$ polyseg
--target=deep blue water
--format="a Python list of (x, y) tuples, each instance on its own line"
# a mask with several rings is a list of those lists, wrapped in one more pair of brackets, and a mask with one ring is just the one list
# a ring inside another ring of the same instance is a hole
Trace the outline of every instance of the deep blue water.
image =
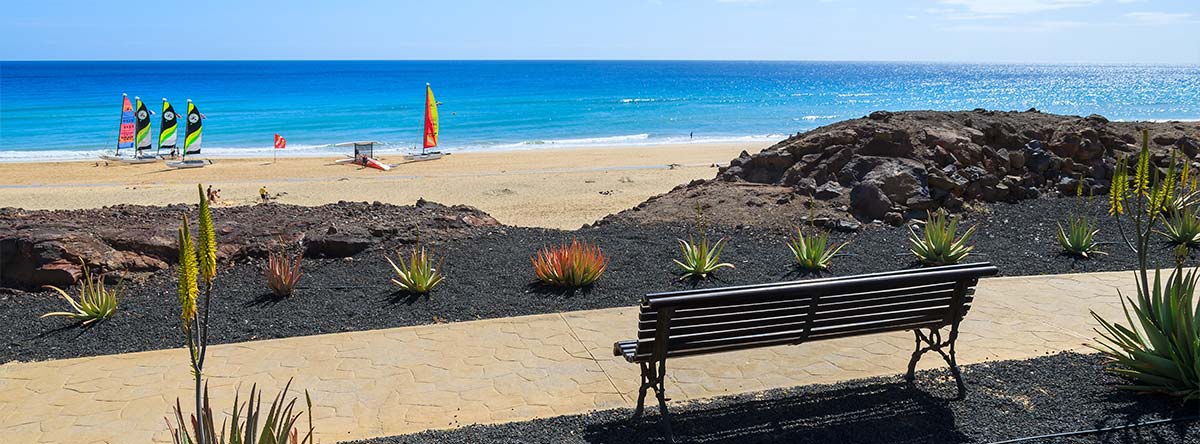
[[(268, 155), (273, 133), (282, 133), (289, 140), (288, 154), (326, 153), (328, 144), (374, 138), (397, 150), (419, 142), (425, 82), (430, 82), (440, 103), (442, 146), (459, 149), (513, 149), (558, 146), (647, 144), (694, 140), (766, 140), (879, 110), (1037, 109), (1049, 112), (1082, 115), (1097, 113), (1112, 119), (1200, 119), (1200, 65), (1059, 65), (809, 62), (479, 61), (326, 61), (232, 62), (0, 62), (0, 160), (39, 157), (86, 157), (115, 145), (121, 92), (140, 96), (156, 112), (163, 97), (170, 98), (180, 112), (190, 97), (205, 115), (204, 150), (211, 155)], [(153, 138), (157, 138), (158, 117), (154, 118)]]

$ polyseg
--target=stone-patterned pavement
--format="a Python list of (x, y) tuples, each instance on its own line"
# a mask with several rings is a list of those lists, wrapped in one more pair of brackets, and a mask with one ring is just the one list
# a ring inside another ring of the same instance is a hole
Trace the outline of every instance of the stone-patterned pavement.
[[(636, 367), (610, 355), (613, 341), (633, 337), (637, 308), (631, 307), (238, 343), (210, 347), (207, 369), (214, 406), (227, 411), (238, 385), (245, 391), (254, 382), (270, 396), (293, 377), (293, 387), (311, 391), (319, 441), (324, 443), (481, 423), (498, 423), (633, 405), (639, 380)], [(29, 363), (10, 363), (0, 366), (0, 443), (89, 443), (170, 442), (164, 421), (177, 397), (188, 399), (191, 383), (184, 349), (176, 349)], [(1111, 317), (1122, 313), (1115, 289), (1132, 292), (1132, 271), (1083, 274), (994, 278), (980, 281), (973, 308), (963, 324), (958, 346), (960, 363), (1029, 358), (1065, 350), (1086, 351), (1095, 326), (1089, 310)], [(913, 345), (911, 333), (904, 332), (669, 361), (668, 395), (676, 402), (781, 387), (829, 382), (903, 372)], [(922, 360), (924, 369), (944, 365), (936, 355)]]

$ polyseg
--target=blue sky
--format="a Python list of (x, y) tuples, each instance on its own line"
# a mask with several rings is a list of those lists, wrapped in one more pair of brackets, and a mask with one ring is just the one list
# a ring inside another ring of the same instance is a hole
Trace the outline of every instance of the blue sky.
[(226, 0), (153, 2), (77, 0), (7, 0), (0, 18), (0, 60), (319, 59), (678, 59), (737, 60), (882, 60), (998, 62), (1145, 62), (1200, 63), (1200, 0), (923, 0), (919, 1), (853, 0), (352, 0), (328, 1)]

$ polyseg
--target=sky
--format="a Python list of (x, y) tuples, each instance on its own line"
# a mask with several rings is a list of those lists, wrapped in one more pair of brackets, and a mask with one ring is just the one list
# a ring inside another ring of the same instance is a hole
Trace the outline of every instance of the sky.
[(1200, 63), (1200, 0), (631, 0), (340, 0), (336, 1), (222, 0), (143, 2), (96, 0), (5, 0), (0, 23), (0, 60), (135, 60), (522, 59), (823, 60), (1070, 63)]

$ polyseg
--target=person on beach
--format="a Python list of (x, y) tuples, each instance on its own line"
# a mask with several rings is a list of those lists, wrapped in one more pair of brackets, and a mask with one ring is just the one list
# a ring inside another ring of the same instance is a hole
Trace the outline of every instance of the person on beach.
[(211, 185), (209, 185), (206, 191), (207, 200), (211, 203), (216, 203), (217, 199), (216, 193), (213, 190)]
[(263, 204), (268, 203), (269, 199), (269, 194), (265, 186), (262, 186), (259, 191), (260, 197), (262, 201)]

